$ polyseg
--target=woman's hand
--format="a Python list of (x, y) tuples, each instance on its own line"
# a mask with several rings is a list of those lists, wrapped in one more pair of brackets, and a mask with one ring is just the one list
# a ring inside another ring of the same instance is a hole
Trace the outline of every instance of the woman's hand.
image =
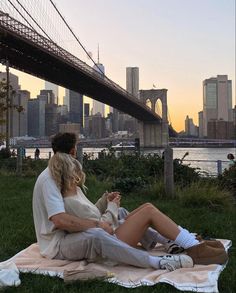
[(107, 191), (107, 201), (114, 201), (112, 200), (118, 196), (120, 196), (121, 199), (121, 197), (120, 192), (112, 192), (108, 193)]
[(121, 197), (119, 193), (118, 196), (117, 194), (115, 198), (114, 196), (114, 199), (109, 202), (113, 202), (116, 203), (119, 208), (120, 206)]

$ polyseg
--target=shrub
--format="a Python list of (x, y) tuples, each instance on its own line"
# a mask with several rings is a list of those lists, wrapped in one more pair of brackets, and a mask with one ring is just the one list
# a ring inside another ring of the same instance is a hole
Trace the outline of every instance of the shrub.
[(154, 182), (155, 183), (149, 185), (146, 189), (145, 194), (147, 194), (147, 197), (151, 199), (164, 198), (165, 198), (166, 195), (165, 190), (164, 181), (162, 180), (161, 180)]
[(124, 178), (116, 178), (112, 186), (113, 189), (123, 193), (130, 193), (131, 191), (135, 191), (143, 188), (146, 186), (147, 182), (144, 178), (140, 177), (128, 177)]
[(236, 163), (229, 168), (224, 170), (223, 174), (220, 176), (219, 177), (219, 182), (222, 187), (226, 189), (231, 191), (236, 199)]
[(102, 181), (97, 179), (94, 175), (87, 176), (85, 184), (88, 189), (86, 192), (86, 193), (88, 197), (92, 202), (96, 202), (97, 199), (102, 196), (102, 195), (106, 190), (108, 191), (112, 191), (111, 184), (110, 182), (106, 181)]
[(2, 148), (0, 151), (0, 159), (6, 159), (11, 157), (11, 151), (10, 150), (6, 148)]
[[(112, 153), (107, 155), (103, 154), (100, 159), (90, 160), (89, 156), (84, 156), (84, 169), (87, 174), (92, 174), (98, 177), (99, 180), (109, 180), (114, 181), (114, 188), (127, 192), (132, 191), (133, 188), (142, 188), (148, 184), (152, 184), (163, 178), (164, 170), (164, 160), (157, 154), (141, 155), (136, 152), (128, 154), (123, 152), (119, 158), (117, 158)], [(174, 160), (174, 174), (175, 182), (182, 186), (186, 186), (191, 182), (199, 180), (200, 176), (196, 169), (182, 164), (182, 160)]]
[(228, 207), (233, 206), (231, 205), (236, 203), (232, 195), (229, 191), (220, 189), (217, 185), (218, 184), (211, 184), (200, 181), (200, 182), (195, 183), (197, 182), (191, 184), (190, 186), (180, 189), (176, 190), (176, 194), (183, 206), (194, 207), (207, 207), (212, 209), (213, 208)]

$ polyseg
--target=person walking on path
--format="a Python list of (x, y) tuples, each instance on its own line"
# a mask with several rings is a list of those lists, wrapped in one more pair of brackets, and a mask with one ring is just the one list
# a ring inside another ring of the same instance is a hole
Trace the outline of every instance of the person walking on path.
[(35, 153), (35, 160), (38, 160), (40, 156), (40, 152), (39, 148), (36, 148)]

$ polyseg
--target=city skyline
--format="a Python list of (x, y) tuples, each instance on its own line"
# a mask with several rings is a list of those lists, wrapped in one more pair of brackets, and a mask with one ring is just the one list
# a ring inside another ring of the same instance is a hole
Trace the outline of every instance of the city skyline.
[[(72, 1), (70, 7), (65, 0), (59, 0), (55, 3), (88, 51), (92, 51), (95, 57), (98, 42), (100, 46), (100, 60), (106, 68), (106, 75), (125, 88), (125, 67), (139, 67), (140, 77), (140, 89), (151, 89), (154, 84), (156, 88), (168, 88), (167, 93), (170, 121), (177, 131), (184, 130), (184, 118), (188, 115), (193, 118), (195, 124), (198, 124), (197, 113), (203, 109), (202, 81), (217, 75), (226, 75), (233, 81), (233, 107), (235, 103), (235, 16), (235, 1), (229, 0), (225, 3), (219, 0), (193, 1), (182, 0), (153, 1), (151, 0), (147, 2), (143, 0), (135, 1), (106, 1), (102, 0)], [(22, 88), (31, 91), (31, 97), (36, 97), (39, 91), (44, 88), (44, 82), (17, 71), (11, 69), (12, 73), (17, 74)], [(91, 65), (86, 56), (82, 56), (84, 61)], [(64, 94), (61, 88), (59, 95), (61, 100)], [(68, 32), (69, 41), (74, 44)], [(2, 65), (0, 71), (5, 70)]]

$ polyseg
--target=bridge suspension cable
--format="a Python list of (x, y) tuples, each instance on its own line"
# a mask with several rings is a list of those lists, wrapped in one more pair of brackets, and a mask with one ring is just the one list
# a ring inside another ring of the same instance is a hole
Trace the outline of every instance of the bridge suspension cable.
[[(38, 23), (30, 14), (26, 9), (19, 1), (20, 0), (16, 0), (17, 2), (20, 6), (30, 18), (40, 29), (51, 41), (53, 41), (50, 37), (46, 32)], [(34, 31), (36, 31), (34, 27), (31, 24), (23, 15), (11, 1), (12, 0), (8, 0), (8, 1), (14, 8), (30, 26)]]
[(89, 59), (91, 60), (96, 67), (101, 73), (101, 74), (109, 80), (106, 75), (102, 71), (93, 59), (89, 53), (83, 45), (79, 39), (75, 34), (67, 22), (58, 9), (52, 0), (49, 0), (53, 6), (54, 8), (57, 12), (67, 27), (76, 40), (84, 51)]
[[(58, 15), (52, 7), (50, 1), (40, 0), (35, 1), (29, 0), (0, 0), (0, 9), (22, 23), (26, 25), (36, 32), (44, 36), (55, 43), (61, 46), (67, 47), (62, 37), (64, 38), (68, 36), (68, 32)], [(67, 52), (71, 49), (66, 48)]]

